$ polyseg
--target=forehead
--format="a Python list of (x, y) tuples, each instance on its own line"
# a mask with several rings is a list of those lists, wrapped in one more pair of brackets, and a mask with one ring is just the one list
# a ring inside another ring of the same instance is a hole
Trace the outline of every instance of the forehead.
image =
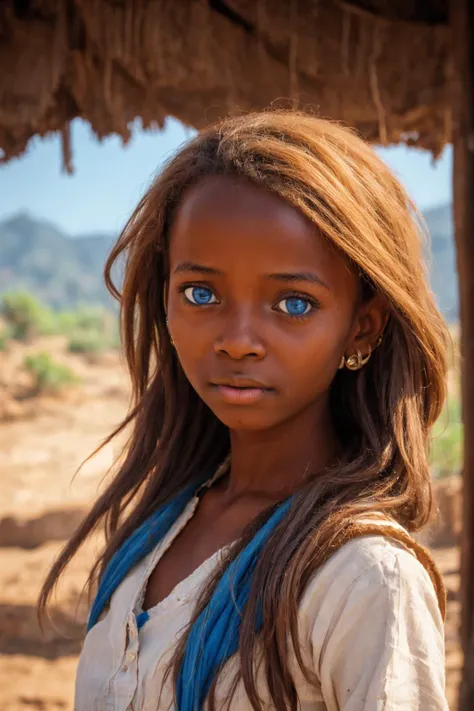
[(213, 176), (204, 179), (186, 191), (171, 226), (170, 259), (172, 263), (178, 260), (186, 260), (218, 266), (226, 262), (236, 271), (242, 265), (248, 273), (256, 270), (268, 272), (313, 267), (328, 276), (348, 275), (348, 263), (328, 242), (319, 232), (316, 226), (299, 211), (281, 198), (249, 182), (227, 176)]

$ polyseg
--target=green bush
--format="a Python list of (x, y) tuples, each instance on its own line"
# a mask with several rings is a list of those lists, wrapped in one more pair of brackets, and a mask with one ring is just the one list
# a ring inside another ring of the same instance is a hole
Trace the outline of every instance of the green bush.
[[(12, 338), (22, 341), (28, 341), (36, 336), (45, 335), (61, 335), (69, 339), (68, 351), (76, 353), (95, 354), (101, 353), (108, 349), (118, 349), (120, 345), (118, 322), (117, 315), (103, 307), (95, 307), (83, 306), (75, 310), (71, 309), (60, 311), (54, 311), (46, 307), (31, 294), (27, 292), (13, 292), (4, 295), (0, 309), (0, 314), (7, 325), (8, 331), (8, 338)], [(4, 349), (8, 339), (0, 335), (0, 349)]]
[(86, 331), (84, 332), (79, 332), (73, 335), (68, 344), (68, 351), (72, 353), (91, 354), (99, 354), (107, 350), (108, 345), (107, 341), (102, 334), (94, 331)]
[(107, 322), (109, 315), (103, 308), (83, 307), (76, 310), (76, 325), (78, 329), (86, 331), (103, 331), (107, 326)]
[(83, 307), (75, 311), (65, 311), (57, 313), (57, 332), (69, 337), (68, 350), (73, 353), (100, 354), (107, 350), (120, 348), (120, 340), (117, 316), (100, 307), (94, 308), (87, 308)]
[(109, 348), (116, 350), (121, 350), (121, 336), (120, 331), (119, 324), (118, 320), (114, 320), (110, 336)]
[(463, 455), (463, 428), (461, 410), (461, 403), (459, 398), (454, 395), (450, 396), (440, 417), (433, 427), (431, 442), (430, 460), (434, 476), (439, 477), (449, 476), (451, 474), (460, 472), (462, 467)]
[(91, 307), (82, 307), (75, 310), (70, 310), (60, 311), (56, 316), (57, 330), (61, 335), (73, 336), (76, 331), (102, 333), (106, 327), (106, 323), (109, 316), (105, 309), (99, 307), (95, 308)]
[(77, 315), (75, 311), (66, 310), (56, 313), (56, 333), (59, 335), (70, 336), (77, 328)]
[(79, 379), (71, 369), (64, 365), (55, 362), (51, 355), (46, 352), (35, 353), (24, 357), (24, 368), (33, 376), (34, 382), (35, 393), (55, 393), (61, 390), (65, 386), (77, 383)]
[(10, 328), (2, 328), (0, 331), (0, 352), (3, 352), (7, 350), (9, 341), (10, 341), (11, 337), (11, 332)]
[(54, 332), (54, 317), (51, 311), (42, 304), (32, 295), (27, 292), (12, 292), (3, 295), (0, 312), (4, 320), (10, 328), (11, 337), (17, 340), (25, 341), (30, 339), (35, 336), (49, 334)]

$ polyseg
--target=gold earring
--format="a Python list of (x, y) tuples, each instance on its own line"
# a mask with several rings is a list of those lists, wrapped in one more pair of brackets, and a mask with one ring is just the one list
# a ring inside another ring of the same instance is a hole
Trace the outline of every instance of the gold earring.
[[(373, 351), (372, 347), (369, 344), (369, 352), (364, 358), (361, 353), (357, 348), (356, 354), (351, 355), (347, 360), (344, 355), (343, 355), (339, 364), (338, 369), (342, 369), (346, 367), (350, 370), (358, 370), (364, 366), (369, 360)], [(382, 333), (377, 340), (375, 344), (374, 349), (380, 345), (383, 339), (384, 333)]]
[(372, 353), (372, 349), (369, 344), (369, 351), (364, 357), (358, 348), (355, 353), (347, 358), (343, 356), (339, 365), (339, 369), (346, 367), (347, 369), (352, 371), (356, 371), (362, 368), (370, 359)]
[(371, 348), (369, 345), (369, 353), (364, 357), (361, 353), (359, 349), (356, 350), (356, 354), (351, 355), (350, 357), (346, 359), (346, 366), (349, 370), (356, 371), (362, 368), (369, 360), (371, 356)]

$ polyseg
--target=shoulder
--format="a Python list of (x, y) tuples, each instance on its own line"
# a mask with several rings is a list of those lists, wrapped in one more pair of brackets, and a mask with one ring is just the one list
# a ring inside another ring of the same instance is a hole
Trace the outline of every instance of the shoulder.
[(311, 579), (304, 593), (300, 607), (302, 621), (311, 626), (316, 618), (329, 628), (344, 608), (365, 608), (376, 607), (387, 611), (412, 605), (417, 608), (423, 608), (442, 626), (437, 594), (429, 573), (416, 557), (415, 553), (402, 543), (386, 535), (372, 535), (359, 536), (349, 541), (333, 554)]
[(414, 708), (413, 699), (418, 699), (417, 709), (437, 708), (447, 710), (444, 692), (444, 628), (435, 588), (429, 574), (411, 549), (388, 535), (373, 534), (354, 538), (346, 543), (318, 570), (310, 581), (301, 601), (299, 620), (299, 637), (303, 661), (316, 673), (327, 708), (351, 711), (376, 708), (382, 699), (387, 700), (387, 709)]
[(417, 558), (414, 552), (401, 542), (388, 535), (375, 534), (357, 536), (344, 544), (325, 562), (312, 578), (303, 597), (303, 601), (316, 593), (319, 589), (323, 591), (336, 584), (340, 595), (357, 585), (360, 579), (378, 586), (384, 588), (401, 580), (423, 582), (429, 583), (433, 587), (428, 573)]

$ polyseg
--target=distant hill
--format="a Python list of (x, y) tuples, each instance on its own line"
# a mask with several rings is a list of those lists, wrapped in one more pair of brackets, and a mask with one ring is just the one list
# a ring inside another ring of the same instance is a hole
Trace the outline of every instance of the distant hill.
[[(39, 221), (26, 214), (21, 214), (0, 223), (0, 292), (24, 288), (30, 290), (47, 303), (58, 308), (74, 306), (80, 303), (110, 305), (114, 303), (103, 285), (103, 269), (105, 261), (115, 239), (114, 235), (100, 234), (89, 234), (72, 238), (48, 223)], [(458, 317), (458, 302), (451, 206), (443, 206), (425, 212), (425, 218), (431, 234), (432, 246), (432, 261), (430, 270), (432, 285), (443, 313), (448, 320), (456, 321)]]
[(79, 304), (111, 305), (113, 300), (108, 294), (103, 283), (103, 270), (106, 258), (114, 240), (113, 236), (101, 234), (92, 234), (71, 238), (49, 223), (38, 221), (26, 214), (21, 214), (6, 221), (0, 223), (0, 292), (22, 289), (32, 291), (38, 298), (55, 307), (62, 308)]
[(459, 306), (455, 247), (454, 240), (454, 230), (451, 204), (424, 211), (424, 217), (431, 236), (431, 253), (430, 274), (432, 287), (444, 316), (450, 322), (456, 322), (459, 317)]

